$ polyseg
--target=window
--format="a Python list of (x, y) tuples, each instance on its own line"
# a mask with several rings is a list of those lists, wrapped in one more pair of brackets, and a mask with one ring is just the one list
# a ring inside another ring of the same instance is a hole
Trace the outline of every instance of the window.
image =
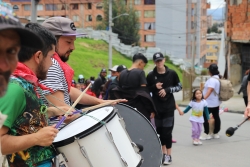
[(48, 11), (58, 10), (57, 9), (55, 4), (46, 4), (45, 6), (45, 10)]
[(135, 11), (135, 13), (140, 19), (141, 15), (141, 11)]
[(87, 21), (91, 22), (92, 20), (92, 16), (91, 15), (87, 15), (86, 17), (86, 21)]
[(134, 0), (134, 4), (136, 5), (140, 5), (141, 4), (141, 0)]
[(155, 4), (155, 0), (144, 0), (144, 4), (147, 5)]
[(155, 11), (151, 10), (153, 11), (149, 10), (145, 10), (147, 11), (144, 11), (144, 17), (147, 18), (154, 18), (155, 16)]
[(87, 4), (87, 9), (92, 9), (92, 4), (90, 3)]
[(103, 3), (99, 3), (96, 5), (96, 9), (102, 9), (103, 7)]
[(144, 35), (144, 41), (147, 42), (154, 42), (154, 35)]
[(37, 7), (37, 11), (42, 11), (43, 9), (43, 5), (42, 4), (38, 4)]
[(144, 23), (144, 30), (155, 30), (155, 22), (150, 22), (152, 23)]
[(96, 20), (97, 21), (102, 21), (102, 16), (101, 15), (97, 15)]
[(79, 16), (75, 15), (73, 17), (73, 21), (76, 22), (80, 21), (79, 20)]
[(32, 5), (26, 4), (24, 4), (24, 10), (26, 11), (30, 11), (31, 9), (30, 10), (31, 6)]
[(19, 9), (20, 8), (16, 5), (13, 5), (13, 9), (14, 11), (18, 11)]
[(194, 29), (194, 21), (191, 21), (191, 29)]
[(206, 45), (206, 48), (209, 49), (211, 47), (208, 45)]
[(194, 16), (194, 9), (192, 7), (191, 11), (191, 15)]
[(213, 49), (218, 49), (218, 46), (217, 45), (213, 45)]
[(78, 10), (78, 4), (72, 4), (72, 10)]

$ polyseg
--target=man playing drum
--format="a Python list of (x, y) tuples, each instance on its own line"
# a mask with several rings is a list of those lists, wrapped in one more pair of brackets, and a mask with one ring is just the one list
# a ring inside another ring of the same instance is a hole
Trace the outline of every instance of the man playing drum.
[[(43, 91), (46, 99), (48, 100), (42, 99), (49, 105), (54, 104), (52, 105), (60, 106), (65, 105), (69, 105), (73, 102), (79, 97), (82, 92), (76, 88), (71, 87), (71, 82), (73, 78), (74, 74), (73, 69), (65, 62), (67, 62), (72, 51), (75, 49), (74, 42), (76, 40), (76, 36), (83, 35), (76, 32), (76, 28), (72, 20), (62, 17), (52, 17), (45, 20), (42, 25), (53, 33), (57, 39), (56, 52), (52, 60), (53, 64), (49, 69), (46, 80), (40, 82), (45, 85), (49, 88), (53, 90), (53, 93), (47, 90)], [(79, 102), (81, 104), (90, 105), (94, 105), (102, 103), (107, 102), (107, 101), (91, 96), (87, 94), (85, 94)], [(58, 118), (54, 120), (49, 123), (52, 124), (58, 122)], [(60, 127), (64, 126), (63, 123)], [(50, 104), (46, 101), (50, 101)]]
[[(22, 30), (29, 38), (33, 37), (31, 42), (36, 43), (38, 47), (22, 47), (18, 56), (19, 60), (17, 67), (14, 71), (13, 75), (10, 79), (10, 83), (6, 95), (0, 99), (0, 109), (4, 114), (9, 115), (0, 131), (1, 132), (2, 142), (1, 140), (3, 154), (7, 155), (8, 162), (10, 166), (14, 166), (31, 167), (36, 166), (51, 167), (52, 163), (52, 159), (55, 155), (54, 149), (50, 146), (52, 143), (58, 131), (54, 126), (47, 126), (47, 117), (55, 116), (64, 114), (63, 111), (52, 108), (47, 109), (47, 108), (43, 103), (36, 91), (43, 89), (48, 89), (43, 85), (39, 84), (37, 80), (46, 78), (47, 71), (52, 63), (51, 58), (55, 51), (56, 39), (50, 32), (38, 24), (32, 23), (26, 24), (27, 30)], [(5, 41), (5, 45), (9, 47), (7, 54), (13, 57), (16, 55), (20, 48), (18, 39), (18, 35), (14, 32), (6, 30), (5, 34), (13, 35), (13, 38), (6, 36), (9, 41)], [(39, 35), (45, 41), (42, 43), (39, 38), (29, 31), (28, 28)], [(21, 26), (19, 22), (14, 24)], [(14, 20), (8, 22), (14, 23)], [(10, 40), (10, 39), (15, 39), (15, 41)]]

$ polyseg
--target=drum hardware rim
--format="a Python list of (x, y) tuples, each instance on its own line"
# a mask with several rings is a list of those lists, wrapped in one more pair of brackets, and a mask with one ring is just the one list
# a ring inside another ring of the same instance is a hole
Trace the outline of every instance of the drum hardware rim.
[(85, 147), (80, 145), (79, 140), (80, 138), (75, 137), (75, 141), (76, 141), (80, 149), (80, 151), (85, 158), (88, 162), (91, 167), (93, 167), (93, 166), (89, 158), (86, 150)]
[[(72, 143), (75, 141), (75, 137), (79, 138), (80, 139), (81, 139), (93, 133), (105, 125), (100, 122), (99, 122), (90, 128), (84, 131), (84, 134), (83, 132), (76, 135), (60, 141), (54, 142), (53, 145), (55, 148), (58, 147), (62, 147)], [(102, 121), (106, 123), (110, 122), (115, 116), (117, 113), (113, 110), (110, 114), (105, 117)], [(68, 125), (64, 126), (61, 130), (69, 125), (68, 123)], [(82, 118), (80, 117), (76, 119)], [(57, 150), (56, 148), (55, 150)]]
[(127, 167), (128, 165), (126, 161), (122, 156), (117, 146), (116, 145), (112, 134), (108, 129), (105, 123), (104, 125), (105, 127), (107, 132), (106, 133), (108, 138), (111, 142), (115, 148), (121, 159), (121, 161), (122, 161), (124, 166)]

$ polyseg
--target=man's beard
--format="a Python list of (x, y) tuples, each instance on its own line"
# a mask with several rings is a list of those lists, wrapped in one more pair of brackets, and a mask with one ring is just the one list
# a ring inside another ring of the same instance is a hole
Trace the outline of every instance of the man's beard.
[[(68, 51), (64, 54), (60, 54), (58, 53), (59, 56), (63, 62), (67, 62), (69, 59), (69, 57), (70, 53), (74, 50), (70, 50)], [(68, 55), (68, 56), (67, 57), (67, 55)]]
[(6, 71), (8, 72), (0, 72), (0, 97), (4, 96), (7, 90), (9, 80), (11, 73), (11, 71)]
[(40, 80), (45, 80), (47, 77), (47, 72), (48, 70), (45, 71), (44, 68), (45, 70), (44, 65), (44, 61), (43, 61), (38, 65), (37, 72), (37, 78)]

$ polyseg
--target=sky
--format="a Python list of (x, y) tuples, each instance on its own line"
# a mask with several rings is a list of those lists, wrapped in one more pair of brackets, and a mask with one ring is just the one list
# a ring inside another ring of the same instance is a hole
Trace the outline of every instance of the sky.
[(225, 1), (223, 0), (208, 0), (206, 1), (211, 3), (211, 9), (215, 9), (219, 7), (220, 8), (225, 6)]

